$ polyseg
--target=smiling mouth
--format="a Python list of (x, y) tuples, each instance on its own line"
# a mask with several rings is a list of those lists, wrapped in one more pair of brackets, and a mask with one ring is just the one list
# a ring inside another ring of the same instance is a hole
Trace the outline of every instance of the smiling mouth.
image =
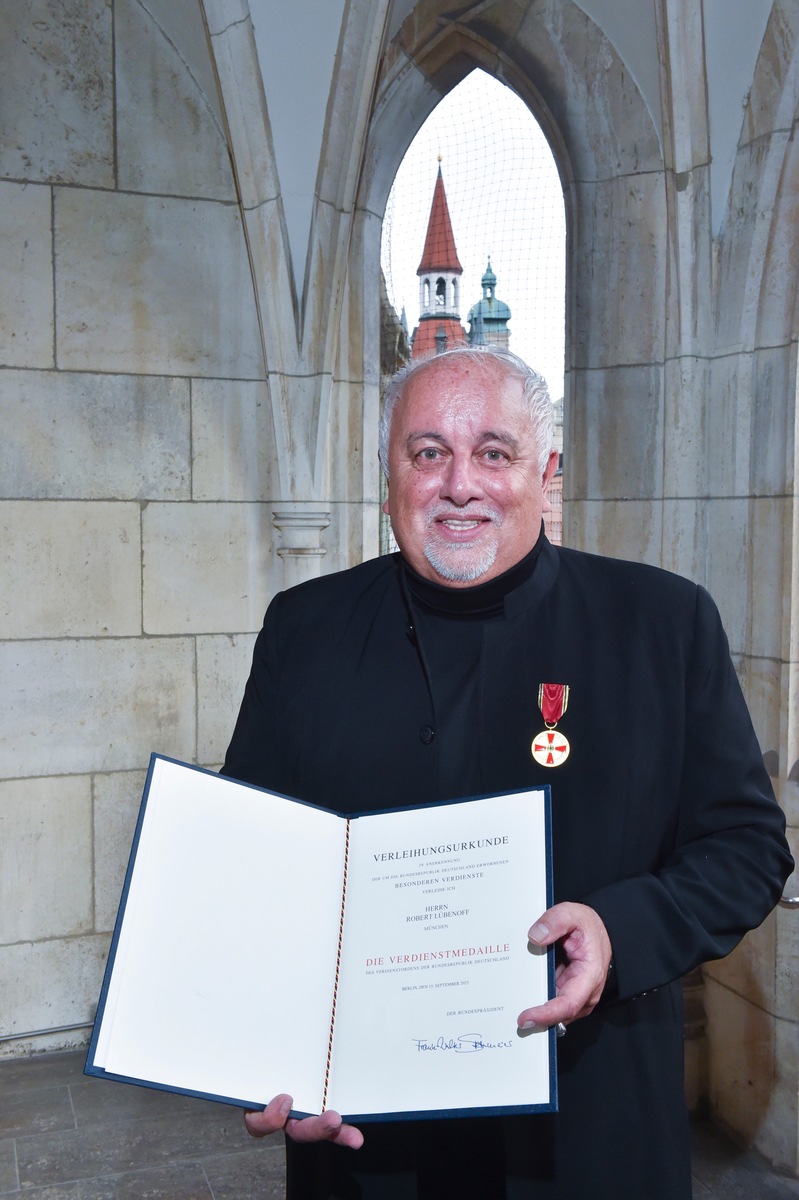
[(485, 522), (481, 519), (463, 519), (447, 518), (440, 521), (444, 526), (454, 531), (467, 531), (478, 527)]

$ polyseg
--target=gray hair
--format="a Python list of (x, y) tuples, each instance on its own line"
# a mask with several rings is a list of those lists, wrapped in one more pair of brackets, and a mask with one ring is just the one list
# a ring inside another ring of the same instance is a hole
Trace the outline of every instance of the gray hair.
[(392, 422), (395, 408), (411, 378), (437, 362), (456, 359), (472, 362), (479, 367), (486, 367), (493, 362), (503, 365), (508, 373), (520, 378), (523, 386), (522, 401), (529, 414), (539, 449), (539, 468), (542, 475), (553, 447), (554, 415), (552, 403), (545, 379), (519, 357), (508, 350), (490, 345), (462, 346), (441, 353), (410, 361), (394, 375), (385, 391), (379, 426), (379, 454), (382, 468), (387, 480), (389, 476), (388, 453)]

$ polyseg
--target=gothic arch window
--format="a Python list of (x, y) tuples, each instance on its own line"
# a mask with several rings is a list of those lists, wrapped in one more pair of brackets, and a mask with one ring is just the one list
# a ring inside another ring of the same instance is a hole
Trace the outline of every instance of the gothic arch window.
[(423, 305), (426, 310), (430, 308), (430, 283), (429, 279), (425, 279), (423, 285)]
[(439, 307), (446, 307), (446, 281), (443, 277), (439, 277), (436, 282), (436, 305)]
[[(465, 334), (470, 331), (469, 314), (483, 297), (482, 279), (489, 260), (496, 279), (487, 294), (499, 306), (509, 306), (507, 345), (546, 377), (556, 413), (556, 447), (562, 452), (565, 339), (566, 223), (563, 191), (552, 149), (532, 112), (515, 92), (477, 67), (441, 100), (414, 137), (398, 170), (387, 203), (383, 225), (381, 260), (389, 301), (398, 315), (405, 311), (409, 334), (419, 323), (419, 280), (416, 273), (421, 258), (437, 170), (441, 168), (462, 275), (451, 287), (453, 311), (458, 312)], [(493, 341), (490, 329), (476, 335), (475, 340)], [(561, 489), (562, 474), (556, 476), (556, 493)], [(560, 510), (559, 493), (551, 501)], [(381, 549), (389, 545), (381, 536)]]

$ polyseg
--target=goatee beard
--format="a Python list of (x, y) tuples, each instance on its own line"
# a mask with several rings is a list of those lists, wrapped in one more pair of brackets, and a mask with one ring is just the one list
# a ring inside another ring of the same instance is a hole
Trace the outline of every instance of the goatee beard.
[[(469, 544), (449, 545), (445, 548), (435, 544), (427, 543), (424, 547), (424, 556), (440, 577), (450, 582), (466, 583), (476, 581), (491, 569), (496, 559), (498, 547), (496, 542), (479, 549)], [(457, 562), (457, 557), (468, 551), (468, 561)]]

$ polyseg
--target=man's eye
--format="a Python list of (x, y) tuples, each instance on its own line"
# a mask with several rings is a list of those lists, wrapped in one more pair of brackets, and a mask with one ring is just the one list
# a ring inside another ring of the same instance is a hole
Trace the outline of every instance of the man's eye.
[(438, 460), (440, 456), (440, 451), (434, 447), (427, 447), (420, 451), (417, 457), (423, 462), (434, 462)]
[(484, 458), (490, 463), (500, 464), (506, 460), (506, 455), (500, 450), (490, 448), (484, 451)]

